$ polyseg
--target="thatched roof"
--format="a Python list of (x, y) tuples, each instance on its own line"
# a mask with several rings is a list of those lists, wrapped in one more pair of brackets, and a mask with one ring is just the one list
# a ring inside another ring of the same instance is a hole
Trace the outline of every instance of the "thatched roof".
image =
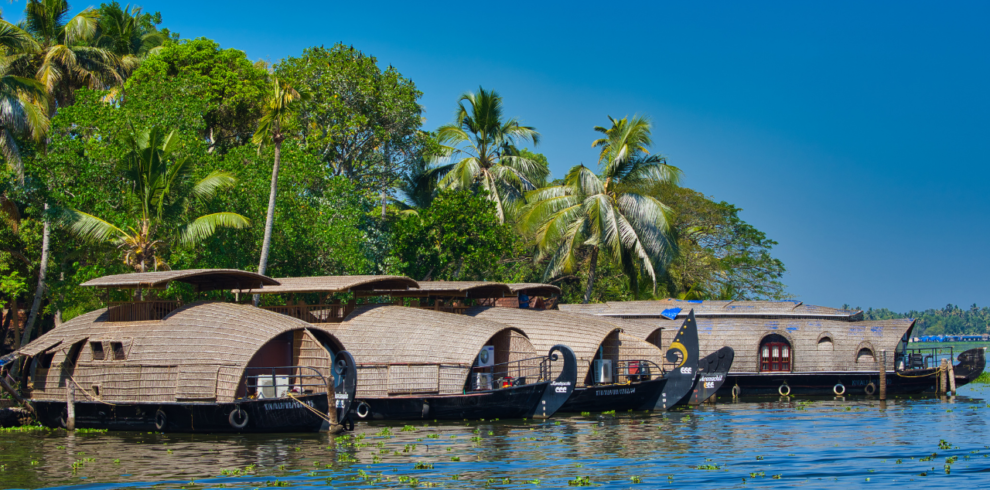
[[(81, 386), (101, 385), (100, 396), (106, 402), (156, 401), (173, 403), (178, 398), (214, 398), (219, 402), (232, 402), (236, 388), (249, 361), (262, 346), (282, 333), (302, 329), (329, 334), (321, 325), (309, 324), (297, 319), (246, 305), (210, 301), (192, 303), (179, 308), (160, 321), (126, 322), (107, 322), (107, 309), (97, 310), (72, 319), (35, 340), (19, 351), (23, 355), (34, 355), (54, 349), (53, 367), (62, 362), (71, 346), (81, 341), (102, 342), (106, 349), (113, 342), (122, 342), (126, 351), (126, 360), (93, 360), (90, 349), (84, 345), (73, 376)], [(57, 374), (50, 375), (47, 389), (35, 396), (64, 401), (64, 388), (51, 381)]]
[(597, 304), (575, 304), (559, 305), (560, 311), (600, 316), (617, 316), (629, 318), (658, 318), (666, 310), (671, 315), (677, 317), (685, 317), (692, 308), (697, 317), (735, 316), (744, 317), (793, 317), (845, 319), (851, 321), (862, 319), (862, 310), (848, 310), (804, 304), (795, 301), (692, 301), (666, 299), (660, 300), (613, 302)]
[[(550, 310), (539, 310), (497, 307), (475, 307), (467, 310), (465, 314), (476, 318), (498, 322), (518, 329), (526, 333), (534, 347), (539, 351), (548, 351), (554, 344), (565, 344), (573, 350), (578, 360), (578, 380), (584, 380), (591, 368), (591, 362), (597, 355), (603, 343), (609, 335), (622, 328), (610, 319)], [(640, 347), (654, 352), (655, 359), (659, 362), (662, 352), (642, 342)]]
[(439, 297), (480, 298), (498, 298), (506, 296), (515, 296), (508, 284), (482, 281), (418, 281), (419, 289), (399, 290), (387, 290), (383, 288), (375, 293), (385, 295), (415, 297), (424, 297), (428, 296)]
[(328, 326), (331, 332), (355, 358), (358, 364), (373, 363), (408, 363), (463, 364), (470, 366), (485, 343), (497, 333), (510, 327), (504, 324), (447, 313), (391, 305), (371, 305), (357, 308), (344, 322)]
[[(775, 334), (784, 337), (791, 344), (793, 352), (793, 372), (845, 371), (876, 370), (876, 365), (857, 362), (857, 354), (865, 347), (878, 356), (882, 348), (888, 352), (888, 368), (893, 369), (894, 355), (898, 342), (909, 333), (915, 321), (908, 319), (873, 321), (849, 321), (842, 319), (732, 317), (725, 316), (698, 317), (700, 354), (706, 355), (724, 346), (731, 346), (736, 351), (731, 373), (754, 373), (759, 371), (758, 360), (759, 346), (764, 337)], [(667, 347), (676, 334), (678, 323), (665, 319), (638, 319), (613, 318), (626, 332), (645, 340), (655, 333), (663, 349)]]
[(418, 283), (408, 277), (389, 275), (382, 276), (372, 275), (352, 275), (348, 276), (289, 277), (276, 279), (279, 284), (249, 291), (242, 291), (251, 294), (308, 293), (335, 293), (353, 291), (368, 291), (377, 289), (402, 290), (418, 287)]
[(539, 296), (544, 297), (559, 296), (561, 292), (560, 288), (554, 285), (537, 283), (509, 283), (508, 285), (513, 294), (518, 294), (524, 292), (530, 296)]
[(234, 269), (191, 269), (189, 270), (178, 270), (122, 274), (105, 276), (85, 282), (81, 286), (132, 289), (165, 289), (170, 282), (176, 281), (194, 285), (198, 291), (206, 291), (226, 289), (244, 289), (257, 288), (263, 285), (277, 285), (278, 281), (263, 275), (252, 272)]

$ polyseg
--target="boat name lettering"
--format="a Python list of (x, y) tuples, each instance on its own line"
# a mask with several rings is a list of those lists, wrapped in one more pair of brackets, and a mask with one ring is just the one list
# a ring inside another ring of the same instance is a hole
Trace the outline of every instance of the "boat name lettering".
[(619, 395), (630, 394), (635, 393), (636, 388), (619, 388), (621, 389), (616, 389), (600, 390), (596, 391), (596, 396), (604, 396)]
[[(264, 404), (264, 410), (280, 410), (296, 408), (298, 406), (296, 402), (287, 402), (282, 402), (268, 403)], [(313, 406), (313, 401), (303, 401), (299, 401), (309, 406)]]
[(701, 377), (701, 381), (702, 381), (709, 382), (707, 381), (715, 382), (722, 381), (724, 376), (720, 375), (715, 375), (717, 376), (703, 376)]
[(568, 381), (562, 382), (555, 381), (551, 383), (551, 386), (570, 386), (572, 382)]
[(335, 395), (335, 399), (338, 400), (348, 400), (349, 398), (348, 394), (344, 394), (336, 393)]

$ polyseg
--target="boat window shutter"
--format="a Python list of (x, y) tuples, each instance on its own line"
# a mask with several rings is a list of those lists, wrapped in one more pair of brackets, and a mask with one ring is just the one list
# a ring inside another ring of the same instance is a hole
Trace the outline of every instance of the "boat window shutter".
[(176, 383), (176, 388), (175, 395), (176, 401), (215, 401), (217, 396), (217, 381), (219, 373), (219, 366), (213, 365), (188, 365), (184, 366), (180, 366)]
[(430, 365), (415, 365), (397, 364), (388, 366), (388, 394), (439, 393), (439, 366), (434, 364)]

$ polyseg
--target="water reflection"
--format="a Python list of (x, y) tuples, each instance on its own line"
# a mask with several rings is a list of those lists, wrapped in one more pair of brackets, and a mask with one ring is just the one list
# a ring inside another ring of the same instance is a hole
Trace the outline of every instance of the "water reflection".
[(632, 413), (564, 417), (549, 421), (477, 421), (443, 424), (359, 423), (354, 438), (336, 439), (324, 434), (260, 435), (204, 435), (143, 433), (69, 434), (59, 431), (0, 433), (0, 486), (22, 488), (79, 485), (95, 488), (144, 487), (179, 488), (287, 486), (291, 487), (406, 488), (436, 484), (448, 488), (537, 488), (568, 487), (568, 482), (583, 476), (601, 487), (630, 488), (684, 487), (729, 488), (796, 486), (816, 488), (870, 484), (881, 487), (983, 485), (990, 463), (988, 386), (963, 387), (959, 396), (947, 399), (915, 397), (881, 401), (873, 398), (771, 399), (744, 400), (667, 413)]

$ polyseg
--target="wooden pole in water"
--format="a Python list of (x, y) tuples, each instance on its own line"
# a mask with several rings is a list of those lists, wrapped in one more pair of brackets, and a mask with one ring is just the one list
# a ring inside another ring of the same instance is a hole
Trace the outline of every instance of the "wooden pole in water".
[(881, 352), (881, 364), (879, 372), (879, 400), (886, 400), (886, 391), (887, 389), (886, 374), (887, 354), (884, 348)]
[(948, 363), (948, 371), (947, 375), (949, 380), (949, 388), (952, 395), (956, 395), (956, 383), (954, 373), (954, 367), (950, 360)]
[(944, 395), (947, 390), (947, 372), (948, 370), (946, 365), (947, 361), (943, 358), (940, 365), (939, 374), (939, 392)]
[(75, 398), (74, 393), (76, 388), (70, 379), (66, 382), (67, 404), (66, 430), (71, 431), (75, 431), (75, 409), (74, 404)]

